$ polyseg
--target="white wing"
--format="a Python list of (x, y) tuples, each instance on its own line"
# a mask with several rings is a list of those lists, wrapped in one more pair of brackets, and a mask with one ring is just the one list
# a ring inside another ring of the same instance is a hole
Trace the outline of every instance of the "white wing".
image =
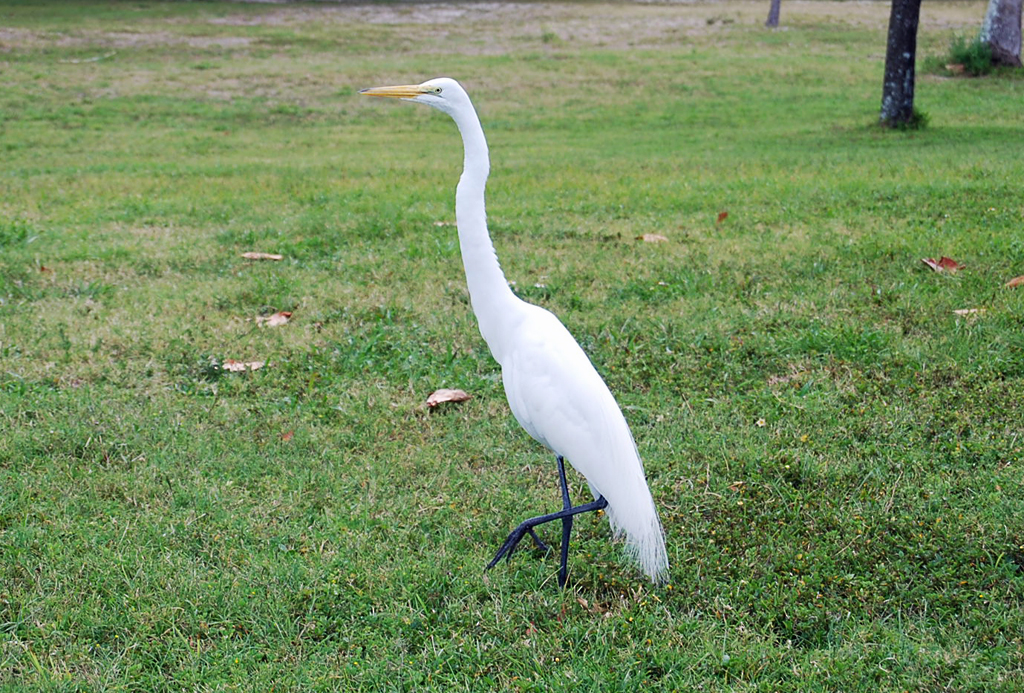
[(586, 478), (595, 497), (603, 495), (609, 504), (607, 513), (615, 534), (624, 534), (630, 552), (653, 579), (657, 580), (667, 571), (667, 556), (661, 527), (632, 435), (619, 407), (606, 385), (574, 338), (556, 317), (546, 310), (527, 304), (527, 311), (506, 344), (503, 356), (503, 380), (510, 407), (517, 420), (530, 435), (557, 454), (562, 456)]

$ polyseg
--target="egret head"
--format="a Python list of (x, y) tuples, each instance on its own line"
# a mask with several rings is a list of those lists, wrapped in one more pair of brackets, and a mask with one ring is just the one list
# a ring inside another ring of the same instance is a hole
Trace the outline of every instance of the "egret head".
[(429, 80), (417, 85), (387, 86), (364, 89), (359, 92), (367, 96), (398, 98), (426, 104), (451, 115), (456, 111), (464, 107), (471, 107), (468, 95), (458, 82), (449, 78), (443, 77)]

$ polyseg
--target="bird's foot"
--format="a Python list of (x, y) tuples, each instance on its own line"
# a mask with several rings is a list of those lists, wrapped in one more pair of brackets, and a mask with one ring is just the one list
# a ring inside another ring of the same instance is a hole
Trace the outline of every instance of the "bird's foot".
[(539, 538), (532, 526), (528, 531), (532, 538), (536, 547), (541, 550), (547, 552), (551, 550), (549, 546)]
[(510, 560), (512, 552), (524, 537), (528, 534), (532, 537), (537, 547), (545, 551), (551, 550), (537, 535), (530, 521), (526, 521), (515, 528), (508, 536), (494, 557), (486, 567), (488, 570), (495, 566), (502, 558)]
[[(607, 502), (603, 496), (590, 503), (565, 509), (561, 511), (542, 516), (531, 518), (523, 522), (510, 533), (490, 563), (486, 566), (488, 570), (492, 568), (503, 558), (509, 560), (512, 552), (528, 532), (540, 548), (547, 550), (548, 546), (538, 538), (533, 528), (549, 521), (570, 519), (577, 514), (598, 510), (607, 507)], [(563, 523), (563, 544), (566, 548), (568, 544), (568, 528), (571, 528), (571, 522)], [(563, 549), (563, 564), (565, 559), (565, 549)]]
[(564, 508), (560, 511), (528, 519), (516, 527), (508, 536), (494, 557), (485, 569), (490, 570), (504, 557), (508, 562), (515, 548), (528, 532), (538, 547), (546, 551), (550, 548), (539, 539), (534, 529), (538, 525), (557, 520), (562, 520), (563, 530), (558, 584), (562, 588), (566, 587), (568, 572), (567, 567), (568, 547), (574, 516), (581, 513), (600, 510), (608, 507), (608, 501), (601, 495), (593, 502), (573, 507), (570, 500), (565, 474), (563, 457), (559, 455), (556, 459), (558, 467)]

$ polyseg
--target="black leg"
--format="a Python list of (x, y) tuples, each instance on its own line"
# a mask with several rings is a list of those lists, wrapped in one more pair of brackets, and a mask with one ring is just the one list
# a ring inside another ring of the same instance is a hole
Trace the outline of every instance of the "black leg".
[(550, 547), (546, 543), (542, 541), (536, 533), (533, 528), (529, 528), (528, 532), (531, 536), (537, 548), (538, 548), (546, 552), (550, 551)]
[(560, 475), (560, 482), (563, 500), (563, 509), (557, 512), (528, 519), (515, 528), (508, 536), (486, 569), (492, 568), (502, 557), (509, 561), (512, 551), (528, 532), (542, 548), (547, 548), (537, 537), (533, 527), (556, 520), (562, 520), (563, 528), (563, 537), (561, 551), (561, 564), (558, 578), (560, 587), (564, 587), (567, 581), (567, 564), (568, 548), (572, 524), (572, 518), (576, 515), (605, 508), (608, 504), (603, 496), (592, 502), (575, 507), (571, 506), (564, 469), (564, 460), (559, 455), (557, 459)]
[[(573, 520), (572, 515), (562, 518), (562, 538), (560, 564), (558, 579), (559, 587), (564, 588), (567, 582), (567, 566), (568, 550)], [(564, 461), (562, 456), (557, 456), (557, 462), (560, 478), (560, 483), (563, 501), (563, 511), (572, 508), (564, 468)]]

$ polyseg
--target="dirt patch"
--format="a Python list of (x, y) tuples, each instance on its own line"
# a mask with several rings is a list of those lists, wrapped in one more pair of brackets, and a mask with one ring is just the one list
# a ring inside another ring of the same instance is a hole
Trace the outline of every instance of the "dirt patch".
[(69, 37), (64, 45), (71, 45), (75, 42), (87, 43), (93, 45), (97, 43), (114, 48), (126, 48), (156, 46), (181, 45), (196, 48), (208, 48), (212, 47), (227, 48), (243, 48), (248, 46), (253, 42), (253, 38), (242, 36), (184, 36), (165, 31), (140, 33), (116, 32), (106, 32), (92, 36)]
[[(238, 26), (279, 25), (326, 21), (377, 24), (445, 25), (450, 28), (470, 24), (492, 24), (511, 26), (540, 22), (569, 21), (595, 26), (605, 25), (632, 15), (635, 21), (618, 29), (638, 37), (682, 27), (704, 27), (712, 30), (716, 24), (763, 22), (768, 14), (764, 2), (696, 2), (690, 1), (641, 0), (629, 3), (446, 2), (440, 3), (325, 4), (315, 7), (297, 7), (275, 4), (274, 9), (261, 13), (247, 13), (211, 19), (209, 23)], [(880, 28), (887, 26), (890, 6), (886, 0), (863, 0), (848, 2), (827, 2), (819, 0), (791, 0), (784, 5), (782, 27), (815, 20)], [(921, 27), (927, 29), (956, 29), (979, 24), (985, 7), (983, 2), (953, 2), (924, 6), (921, 15)]]
[(500, 52), (509, 48), (504, 42), (522, 35), (546, 36), (548, 41), (570, 41), (587, 45), (630, 46), (648, 42), (658, 42), (670, 36), (693, 32), (709, 33), (733, 22), (751, 20), (762, 13), (760, 3), (702, 3), (683, 6), (618, 4), (481, 2), (477, 3), (398, 3), (358, 5), (329, 5), (314, 7), (280, 7), (258, 14), (247, 13), (211, 19), (211, 23), (231, 26), (288, 25), (308, 23), (333, 23), (432, 27), (443, 35), (462, 36), (473, 34), (484, 37), (491, 46), (487, 52)]
[(276, 26), (324, 21), (377, 24), (418, 24), (427, 25), (457, 22), (473, 22), (489, 18), (493, 20), (500, 15), (521, 15), (530, 8), (550, 8), (558, 5), (484, 2), (478, 3), (401, 3), (354, 5), (333, 5), (293, 7), (282, 6), (260, 14), (241, 14), (211, 19), (210, 24), (237, 26)]
[(72, 34), (45, 32), (35, 32), (28, 29), (0, 29), (0, 50), (25, 49), (44, 47), (54, 47), (75, 49), (91, 47), (95, 48), (126, 49), (141, 47), (177, 45), (195, 48), (245, 48), (253, 42), (253, 38), (242, 36), (186, 36), (167, 31), (125, 32), (107, 31), (78, 31)]
[[(675, 43), (682, 38), (715, 35), (735, 26), (762, 26), (768, 10), (764, 2), (641, 2), (633, 3), (434, 2), (430, 3), (332, 4), (299, 7), (275, 5), (261, 12), (247, 12), (211, 19), (209, 23), (233, 26), (288, 25), (309, 23), (354, 25), (358, 24), (427, 27), (439, 38), (455, 37), (470, 40), (453, 49), (459, 52), (501, 53), (520, 46), (523, 37), (544, 37), (545, 42), (617, 49)], [(885, 31), (891, 6), (885, 0), (865, 0), (846, 2), (799, 0), (784, 4), (781, 32), (810, 24), (832, 24)], [(926, 31), (976, 29), (985, 10), (982, 2), (928, 4), (922, 9), (921, 28)], [(470, 48), (473, 38), (481, 39), (476, 50)]]
[(5, 44), (12, 44), (21, 42), (33, 36), (33, 32), (24, 29), (6, 28), (0, 28), (0, 45)]
[[(349, 28), (360, 25), (419, 27), (416, 32), (427, 50), (447, 49), (461, 53), (499, 53), (522, 48), (523, 39), (539, 39), (552, 47), (564, 43), (579, 47), (631, 48), (677, 43), (683, 38), (720, 34), (736, 26), (761, 26), (767, 13), (765, 2), (731, 2), (545, 3), (523, 2), (457, 2), (293, 5), (252, 3), (232, 14), (207, 18), (206, 25), (223, 28), (208, 36), (189, 36), (155, 25), (152, 31), (129, 32), (77, 30), (59, 34), (0, 27), (0, 51), (44, 45), (72, 48), (90, 47), (114, 49), (168, 45), (196, 48), (246, 48), (258, 40), (230, 27), (307, 26), (309, 31), (323, 34), (334, 26)], [(832, 24), (884, 31), (888, 21), (889, 4), (883, 0), (837, 2), (790, 0), (783, 7), (782, 32), (809, 25)], [(983, 2), (925, 4), (920, 18), (922, 31), (976, 31), (984, 12)], [(163, 26), (182, 22), (171, 18)]]

